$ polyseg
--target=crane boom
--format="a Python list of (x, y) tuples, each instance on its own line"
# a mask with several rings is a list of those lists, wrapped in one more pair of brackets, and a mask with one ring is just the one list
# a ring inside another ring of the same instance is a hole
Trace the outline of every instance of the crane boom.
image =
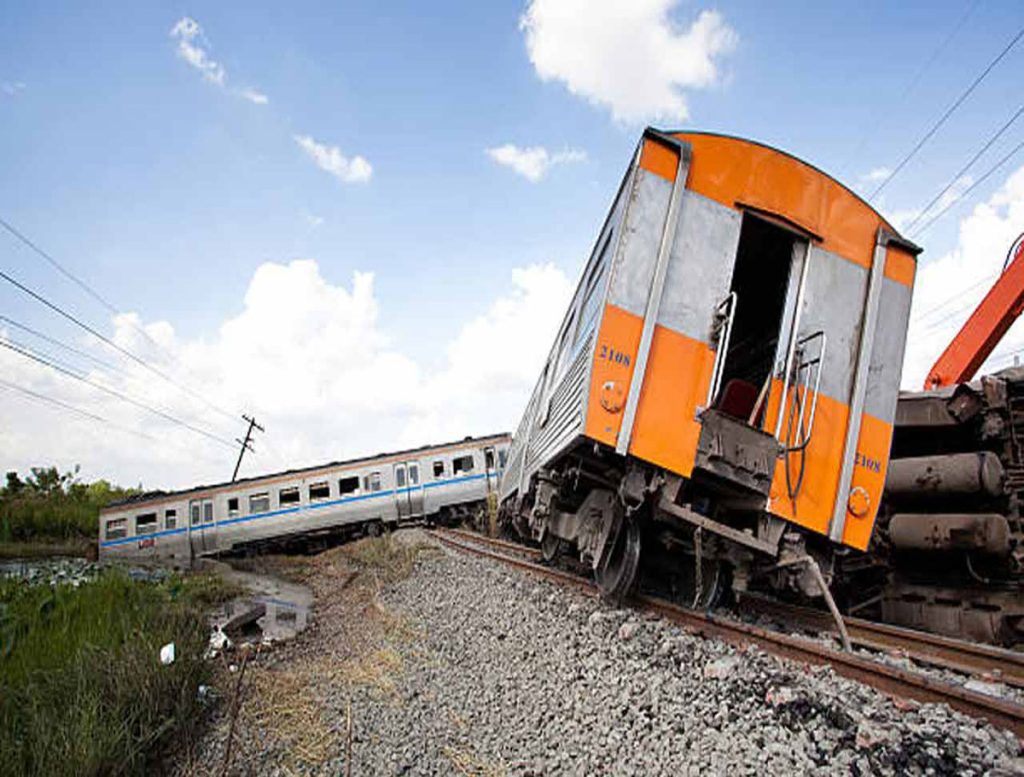
[(1024, 235), (1020, 235), (1011, 250), (1012, 258), (992, 287), (929, 371), (923, 387), (927, 390), (971, 381), (980, 366), (988, 357), (1014, 322), (1024, 310)]

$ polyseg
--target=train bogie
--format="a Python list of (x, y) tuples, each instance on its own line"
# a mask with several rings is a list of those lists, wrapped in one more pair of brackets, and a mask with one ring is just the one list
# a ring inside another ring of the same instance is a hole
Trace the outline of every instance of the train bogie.
[(465, 514), (484, 505), (487, 495), (496, 489), (509, 445), (508, 435), (498, 435), (334, 464), (175, 493), (149, 494), (110, 506), (100, 513), (100, 556), (187, 566), (196, 558), (259, 548), (264, 546), (316, 542), (328, 537), (373, 533), (414, 520), (432, 521), (444, 516)]

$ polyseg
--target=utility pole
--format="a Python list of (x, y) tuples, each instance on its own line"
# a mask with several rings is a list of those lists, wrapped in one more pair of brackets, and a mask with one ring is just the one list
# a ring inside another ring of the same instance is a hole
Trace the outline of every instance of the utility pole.
[(234, 482), (237, 478), (239, 470), (244, 454), (246, 450), (253, 451), (252, 444), (252, 438), (253, 430), (257, 429), (262, 432), (265, 432), (265, 428), (258, 424), (254, 417), (250, 417), (243, 414), (242, 418), (248, 422), (248, 428), (244, 440), (236, 438), (236, 442), (240, 443), (241, 447), (238, 459), (235, 466), (231, 481)]

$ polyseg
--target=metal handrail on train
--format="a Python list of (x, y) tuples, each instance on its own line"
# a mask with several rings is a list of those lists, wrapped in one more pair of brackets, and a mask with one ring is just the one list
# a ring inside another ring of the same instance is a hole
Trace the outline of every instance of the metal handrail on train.
[(713, 327), (714, 336), (718, 336), (718, 341), (711, 379), (704, 408), (712, 407), (718, 392), (724, 372), (724, 364), (728, 352), (738, 299), (736, 292), (732, 292), (716, 306)]
[[(822, 329), (800, 339), (797, 344), (798, 359), (792, 386), (796, 394), (804, 386), (804, 401), (799, 402), (799, 410), (797, 420), (797, 441), (795, 445), (790, 445), (788, 440), (792, 424), (787, 429), (786, 440), (779, 439), (787, 453), (804, 450), (812, 438), (822, 372), (827, 346), (827, 335)], [(806, 400), (806, 390), (810, 385), (810, 370), (815, 367), (814, 384), (806, 432), (804, 426), (805, 412), (808, 404)], [(804, 359), (808, 344), (815, 340), (821, 340), (817, 356), (808, 360)], [(804, 372), (808, 376), (802, 380), (800, 376)], [(786, 413), (780, 413), (780, 418)]]

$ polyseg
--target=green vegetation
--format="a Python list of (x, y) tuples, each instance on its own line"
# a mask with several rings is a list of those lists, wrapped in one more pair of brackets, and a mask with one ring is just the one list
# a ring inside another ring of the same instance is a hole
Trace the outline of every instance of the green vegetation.
[(53, 466), (32, 468), (30, 475), (23, 480), (16, 472), (7, 472), (5, 485), (0, 490), (0, 556), (18, 554), (18, 547), (11, 548), (8, 543), (58, 543), (66, 549), (81, 549), (97, 537), (99, 509), (111, 502), (138, 493), (139, 489), (126, 489), (114, 486), (103, 479), (90, 484), (80, 482), (77, 477), (78, 469), (62, 474)]
[[(158, 583), (133, 581), (120, 570), (107, 570), (92, 582), (79, 586), (29, 586), (19, 581), (0, 581), (0, 775), (44, 775), (143, 774), (170, 742), (192, 734), (197, 718), (197, 691), (210, 669), (201, 658), (208, 636), (203, 617), (204, 608), (235, 593), (217, 578), (206, 576), (174, 578)], [(172, 665), (163, 665), (159, 658), (160, 646), (174, 641), (177, 655)]]

